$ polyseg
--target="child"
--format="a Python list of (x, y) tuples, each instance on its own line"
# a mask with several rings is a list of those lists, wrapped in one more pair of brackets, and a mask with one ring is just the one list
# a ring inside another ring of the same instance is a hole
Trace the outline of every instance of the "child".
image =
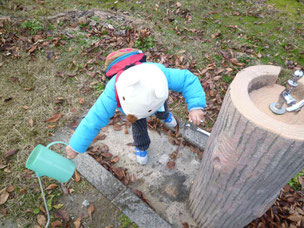
[[(176, 69), (167, 68), (161, 64), (145, 62), (144, 54), (140, 50), (134, 49), (123, 49), (109, 55), (106, 60), (106, 76), (113, 75), (108, 83), (104, 91), (99, 97), (86, 116), (79, 125), (70, 140), (69, 145), (66, 147), (67, 157), (71, 159), (76, 157), (80, 153), (84, 153), (102, 128), (106, 126), (114, 115), (117, 108), (128, 117), (126, 119), (132, 123), (132, 131), (134, 142), (136, 159), (139, 164), (144, 165), (148, 162), (147, 150), (150, 144), (147, 127), (147, 117), (155, 114), (157, 118), (162, 119), (167, 127), (175, 127), (177, 123), (173, 115), (169, 112), (167, 103), (168, 95), (168, 89), (182, 93), (189, 109), (189, 120), (198, 125), (201, 123), (203, 115), (202, 109), (206, 106), (205, 94), (198, 78), (189, 71)], [(127, 67), (118, 67), (118, 62), (126, 64), (127, 61)]]

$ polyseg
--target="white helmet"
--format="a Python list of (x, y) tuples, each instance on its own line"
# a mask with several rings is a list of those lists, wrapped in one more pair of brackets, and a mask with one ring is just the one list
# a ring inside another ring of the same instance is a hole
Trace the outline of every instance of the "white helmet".
[(133, 115), (139, 119), (148, 117), (160, 109), (168, 97), (168, 83), (166, 78), (164, 74), (156, 65), (144, 63), (132, 67), (126, 70), (121, 74), (117, 80), (116, 85), (117, 92), (121, 106), (123, 110), (126, 115), (130, 114)]

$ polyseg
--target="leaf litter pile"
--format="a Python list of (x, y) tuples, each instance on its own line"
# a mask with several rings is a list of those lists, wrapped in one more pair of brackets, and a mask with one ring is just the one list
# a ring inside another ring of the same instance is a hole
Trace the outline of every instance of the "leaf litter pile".
[[(221, 107), (222, 101), (230, 83), (237, 72), (246, 67), (245, 63), (238, 60), (240, 50), (229, 49), (216, 51), (222, 58), (220, 63), (215, 61), (207, 53), (205, 57), (210, 63), (203, 68), (198, 67), (195, 59), (183, 49), (175, 54), (167, 54), (166, 48), (154, 39), (153, 33), (149, 27), (137, 29), (130, 20), (109, 14), (106, 19), (117, 21), (114, 25), (104, 20), (94, 20), (94, 11), (78, 12), (72, 11), (50, 20), (47, 23), (53, 23), (61, 27), (55, 31), (44, 28), (33, 35), (29, 28), (23, 28), (16, 32), (9, 31), (13, 27), (20, 28), (23, 21), (6, 21), (0, 23), (0, 29), (1, 35), (0, 48), (3, 58), (17, 60), (24, 57), (29, 58), (31, 62), (36, 60), (36, 54), (43, 52), (48, 60), (60, 60), (62, 55), (73, 50), (72, 41), (77, 39), (80, 43), (80, 56), (88, 60), (83, 64), (79, 64), (74, 58), (67, 66), (68, 70), (57, 71), (55, 77), (64, 81), (72, 78), (77, 80), (85, 74), (90, 80), (89, 86), (80, 88), (85, 97), (90, 93), (91, 89), (101, 85), (102, 89), (107, 82), (102, 67), (107, 54), (114, 50), (126, 47), (133, 47), (145, 50), (148, 61), (161, 63), (168, 67), (188, 69), (199, 77), (206, 94), (207, 104), (205, 111), (206, 125), (204, 126), (207, 131), (211, 131)], [(299, 227), (304, 225), (303, 196), (303, 191), (294, 191), (287, 184), (274, 205), (260, 218), (253, 221), (248, 227)], [(114, 166), (119, 159), (111, 154), (107, 145), (101, 144), (89, 148), (89, 153), (98, 162), (115, 175), (123, 184), (127, 185), (136, 181), (134, 174), (130, 174), (127, 169)], [(165, 131), (169, 136), (170, 143), (177, 145), (178, 149), (170, 154), (170, 160), (167, 165), (167, 169), (174, 169), (176, 160), (179, 156), (178, 151), (181, 146), (190, 146), (191, 150), (201, 158), (202, 152), (185, 142), (180, 135), (179, 130), (175, 133), (163, 128), (159, 120), (155, 118), (150, 118), (148, 124), (149, 128), (158, 132)], [(14, 198), (14, 185), (0, 189), (0, 212), (3, 216), (8, 213), (5, 204), (8, 200)], [(53, 227), (61, 227), (64, 222), (66, 227), (72, 226), (70, 217), (66, 211), (58, 209), (55, 214), (56, 221), (51, 222)], [(129, 123), (123, 121), (120, 114), (116, 113), (110, 123), (116, 131), (124, 130), (125, 134), (128, 134)], [(170, 92), (169, 100), (170, 108), (174, 110), (180, 106), (186, 107), (182, 95), (174, 92)], [(0, 159), (0, 169), (9, 172), (9, 157), (14, 156), (19, 150), (14, 148), (7, 151), (4, 155), (4, 159)], [(59, 122), (63, 115), (55, 110), (45, 121), (50, 129), (56, 126), (52, 123)], [(177, 5), (177, 13), (191, 22), (191, 14)], [(46, 222), (45, 215), (38, 214), (37, 221), (40, 226), (44, 226)], [(90, 220), (94, 211), (94, 204), (87, 209)], [(0, 97), (4, 103), (9, 103), (14, 97)], [(65, 101), (65, 97), (57, 97), (56, 104), (60, 105)], [(106, 136), (102, 131), (94, 140), (103, 140)], [(149, 204), (141, 191), (134, 191), (137, 195)], [(80, 227), (82, 218), (74, 220), (74, 227)], [(76, 128), (79, 123), (75, 120), (70, 120), (69, 125)], [(192, 34), (199, 36), (202, 31), (190, 30)], [(182, 113), (178, 113), (181, 118), (187, 118), (185, 109)], [(11, 81), (18, 83), (19, 77), (10, 77)], [(247, 54), (253, 51), (248, 48), (241, 51)], [(211, 35), (213, 39), (217, 39), (221, 33)], [(79, 41), (80, 34), (70, 31), (80, 31), (83, 39)], [(78, 102), (82, 104), (86, 101), (82, 96)], [(48, 191), (57, 188), (57, 186), (49, 186)], [(34, 121), (29, 119), (29, 125), (33, 127)], [(79, 175), (75, 174), (75, 180), (80, 181)], [(177, 30), (182, 37), (182, 31)], [(23, 88), (29, 91), (33, 88)], [(83, 40), (90, 40), (89, 44)], [(27, 110), (28, 106), (22, 107)], [(42, 206), (40, 211), (44, 211)]]

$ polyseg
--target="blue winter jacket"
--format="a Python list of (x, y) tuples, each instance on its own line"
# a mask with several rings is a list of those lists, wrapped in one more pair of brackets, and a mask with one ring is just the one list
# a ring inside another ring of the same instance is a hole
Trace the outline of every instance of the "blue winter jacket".
[[(114, 85), (116, 76), (114, 76), (108, 83), (103, 93), (99, 97), (95, 103), (91, 108), (88, 113), (79, 125), (71, 138), (69, 143), (72, 149), (79, 153), (85, 152), (91, 143), (98, 134), (101, 129), (107, 125), (112, 117), (114, 116), (117, 105), (115, 94), (115, 89)], [(188, 70), (184, 70), (168, 68), (161, 64), (155, 63), (142, 63), (145, 64), (154, 64), (160, 68), (163, 72), (168, 80), (168, 84), (169, 90), (181, 92), (184, 97), (188, 107), (189, 111), (195, 109), (203, 109), (206, 105), (206, 101), (205, 94), (201, 85), (198, 78)]]

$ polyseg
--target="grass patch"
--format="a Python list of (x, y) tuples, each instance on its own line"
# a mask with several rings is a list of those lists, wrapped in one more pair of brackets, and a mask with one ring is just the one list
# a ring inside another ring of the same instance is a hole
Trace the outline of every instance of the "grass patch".
[(300, 183), (298, 178), (302, 176), (304, 176), (304, 173), (303, 172), (299, 172), (297, 175), (288, 182), (289, 185), (293, 190), (298, 191), (302, 190), (302, 185)]
[(134, 223), (126, 216), (122, 214), (120, 217), (120, 228), (138, 228), (138, 226)]
[(29, 20), (24, 22), (21, 26), (22, 28), (27, 29), (29, 30), (32, 35), (36, 34), (43, 29), (43, 26), (41, 22), (37, 20), (33, 19), (34, 20)]

